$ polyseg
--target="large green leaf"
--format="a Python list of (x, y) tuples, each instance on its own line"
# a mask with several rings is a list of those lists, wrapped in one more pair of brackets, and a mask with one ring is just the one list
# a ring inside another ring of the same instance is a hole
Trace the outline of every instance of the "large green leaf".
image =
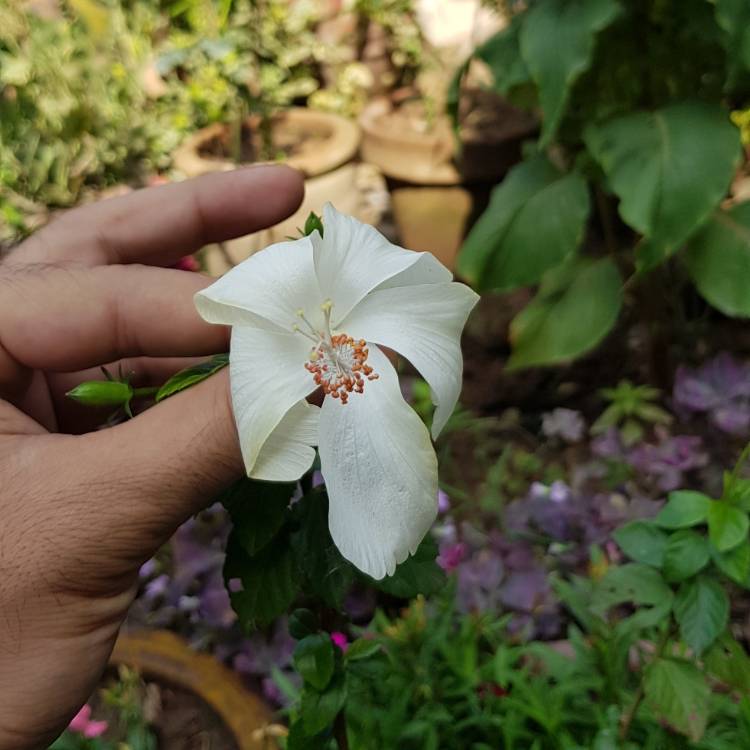
[(595, 260), (581, 260), (549, 272), (545, 277), (537, 295), (511, 323), (510, 336), (513, 346), (513, 353), (508, 364), (512, 369), (537, 365), (549, 365), (569, 361), (593, 348), (600, 343), (616, 322), (622, 303), (621, 278), (615, 265), (609, 258)]
[(619, 211), (624, 221), (646, 237), (638, 252), (639, 267), (647, 271), (674, 253), (707, 218), (725, 195), (738, 163), (740, 152), (739, 130), (730, 123), (725, 109), (698, 103), (680, 103), (652, 112), (643, 112), (622, 116), (601, 124), (592, 124), (585, 130), (584, 137), (588, 150), (604, 170), (610, 187), (620, 199)]
[(692, 280), (703, 297), (715, 307), (727, 315), (750, 317), (750, 201), (735, 206), (727, 211), (717, 210), (707, 223), (690, 239), (683, 257)]
[(675, 617), (680, 627), (680, 632), (684, 641), (698, 656), (711, 645), (726, 627), (729, 613), (729, 599), (723, 587), (715, 580), (706, 576), (699, 576), (698, 578), (685, 582), (680, 588), (674, 602)]
[(526, 15), (520, 32), (520, 44), (522, 56), (539, 90), (539, 97), (544, 116), (540, 145), (545, 147), (554, 136), (565, 112), (571, 89), (578, 79), (590, 66), (596, 41), (597, 34), (614, 21), (623, 9), (616, 0), (549, 0), (533, 5)]
[(328, 523), (328, 499), (325, 490), (318, 488), (305, 495), (293, 508), (293, 517), (299, 528), (292, 534), (292, 544), (297, 565), (306, 582), (307, 593), (318, 597), (329, 607), (340, 609), (344, 598), (350, 589), (355, 577), (355, 568), (341, 554), (331, 538)]
[(243, 588), (238, 592), (230, 586), (230, 600), (242, 626), (248, 630), (269, 624), (278, 617), (285, 613), (293, 602), (299, 590), (300, 581), (288, 535), (284, 533), (278, 535), (255, 557), (248, 556), (233, 531), (227, 545), (227, 555), (224, 568), (224, 577), (227, 584), (233, 579), (240, 579)]
[(296, 485), (292, 483), (280, 483), (262, 482), (243, 477), (219, 498), (229, 512), (237, 541), (241, 544), (247, 554), (251, 556), (255, 555), (273, 538), (283, 525), (286, 512)]
[(685, 490), (683, 491), (675, 491), (669, 494), (668, 501), (655, 518), (655, 523), (667, 529), (676, 529), (694, 526), (706, 521), (711, 501), (710, 497), (698, 492)]
[(663, 558), (663, 572), (667, 580), (675, 582), (684, 580), (694, 575), (706, 566), (710, 559), (710, 547), (705, 536), (689, 529), (682, 529), (671, 534), (667, 542)]
[(709, 687), (702, 673), (691, 663), (679, 659), (659, 658), (649, 665), (645, 673), (644, 688), (646, 701), (654, 712), (676, 730), (696, 742), (703, 736), (707, 723), (709, 703)]
[(585, 180), (576, 173), (562, 174), (543, 157), (536, 157), (515, 167), (493, 192), (489, 205), (469, 234), (463, 246), (458, 263), (458, 271), (478, 289), (509, 290), (538, 282), (544, 273), (575, 252), (582, 238), (589, 211), (589, 198)]
[(619, 528), (613, 533), (613, 537), (624, 553), (632, 560), (657, 567), (661, 567), (667, 542), (667, 535), (651, 523), (644, 521), (633, 521)]
[(726, 34), (726, 46), (730, 63), (730, 71), (734, 79), (741, 71), (750, 71), (750, 4), (745, 0), (715, 0), (715, 13), (718, 24)]
[(520, 51), (519, 33), (523, 16), (514, 17), (506, 27), (491, 37), (476, 49), (474, 55), (486, 63), (492, 72), (495, 88), (501, 95), (505, 96), (515, 87), (530, 82), (530, 74), (523, 60)]
[(710, 504), (708, 515), (709, 538), (713, 546), (720, 552), (725, 552), (747, 540), (749, 525), (748, 516), (745, 511), (730, 504), (726, 501), (715, 501)]

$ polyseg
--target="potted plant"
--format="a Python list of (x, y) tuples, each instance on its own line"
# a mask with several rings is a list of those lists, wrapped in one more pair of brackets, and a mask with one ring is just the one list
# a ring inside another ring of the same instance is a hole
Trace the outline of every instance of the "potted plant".
[[(218, 20), (208, 29), (204, 14), (189, 22), (187, 31), (176, 31), (167, 49), (157, 61), (157, 69), (169, 85), (169, 93), (161, 99), (165, 108), (175, 107), (178, 100), (188, 100), (189, 122), (205, 126), (187, 136), (174, 155), (174, 167), (187, 177), (229, 169), (241, 164), (280, 160), (302, 171), (306, 178), (306, 197), (299, 211), (282, 224), (227, 246), (224, 260), (235, 263), (261, 247), (295, 233), (311, 210), (320, 211), (325, 201), (331, 201), (349, 214), (361, 214), (362, 200), (358, 185), (358, 172), (353, 163), (359, 146), (359, 128), (354, 122), (335, 114), (296, 106), (319, 88), (317, 68), (325, 57), (325, 46), (318, 43), (313, 30), (317, 17), (311, 10), (274, 0), (257, 3), (236, 3), (226, 19)], [(209, 269), (217, 273), (227, 269), (219, 255), (210, 257)]]
[[(370, 21), (387, 34), (390, 65), (385, 76), (397, 87), (370, 102), (359, 117), (363, 133), (362, 155), (365, 160), (378, 166), (388, 179), (392, 194), (394, 214), (404, 245), (432, 251), (447, 265), (452, 266), (465, 232), (486, 204), (489, 189), (519, 160), (522, 140), (535, 132), (537, 122), (533, 116), (516, 108), (495, 93), (474, 84), (464, 86), (460, 77), (447, 93), (453, 67), (444, 65), (422, 37), (412, 9), (403, 10), (403, 4), (388, 3)], [(457, 118), (454, 126), (446, 110), (448, 104)]]

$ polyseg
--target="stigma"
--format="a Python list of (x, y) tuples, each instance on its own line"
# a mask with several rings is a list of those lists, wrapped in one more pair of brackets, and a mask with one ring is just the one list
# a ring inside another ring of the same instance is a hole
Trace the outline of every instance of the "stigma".
[(366, 381), (373, 381), (379, 377), (367, 363), (369, 351), (364, 339), (356, 340), (344, 333), (332, 334), (330, 327), (330, 320), (332, 305), (329, 299), (320, 306), (324, 314), (325, 330), (316, 330), (305, 317), (303, 311), (298, 311), (297, 315), (306, 326), (307, 331), (295, 324), (292, 329), (314, 341), (308, 361), (303, 365), (311, 374), (315, 383), (323, 390), (324, 394), (346, 404), (351, 393), (363, 394)]

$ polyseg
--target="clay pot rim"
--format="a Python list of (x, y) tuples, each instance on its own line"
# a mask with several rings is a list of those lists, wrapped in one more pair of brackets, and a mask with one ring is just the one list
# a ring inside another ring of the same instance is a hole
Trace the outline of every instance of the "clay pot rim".
[(236, 674), (207, 654), (194, 651), (184, 639), (167, 630), (141, 630), (119, 635), (110, 659), (110, 665), (123, 665), (138, 669), (143, 675), (194, 694), (210, 707), (220, 718), (232, 735), (240, 750), (260, 750), (261, 745), (253, 737), (253, 731), (271, 722), (273, 713), (263, 701), (247, 689)]
[[(258, 161), (251, 164), (284, 164), (299, 170), (307, 177), (314, 177), (328, 173), (353, 160), (357, 153), (361, 138), (361, 132), (358, 124), (340, 115), (314, 110), (304, 107), (292, 107), (281, 112), (275, 117), (273, 126), (291, 124), (301, 129), (315, 127), (315, 129), (326, 128), (329, 132), (321, 151), (313, 156), (309, 154), (300, 154), (281, 161)], [(224, 123), (214, 123), (189, 135), (176, 150), (174, 160), (178, 168), (181, 161), (188, 159), (202, 166), (201, 172), (226, 171), (242, 166), (226, 159), (206, 157), (199, 154), (200, 147), (207, 141), (224, 132), (228, 126)], [(257, 122), (257, 117), (251, 115), (246, 121), (251, 125)]]

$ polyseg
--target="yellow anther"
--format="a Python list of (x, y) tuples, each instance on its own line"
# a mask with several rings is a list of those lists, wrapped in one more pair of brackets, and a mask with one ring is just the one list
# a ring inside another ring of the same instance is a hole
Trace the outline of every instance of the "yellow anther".
[(327, 300), (321, 304), (321, 310), (325, 312), (330, 312), (333, 306), (333, 302), (329, 299)]
[(304, 318), (304, 310), (301, 308), (296, 311), (296, 315), (301, 318)]

